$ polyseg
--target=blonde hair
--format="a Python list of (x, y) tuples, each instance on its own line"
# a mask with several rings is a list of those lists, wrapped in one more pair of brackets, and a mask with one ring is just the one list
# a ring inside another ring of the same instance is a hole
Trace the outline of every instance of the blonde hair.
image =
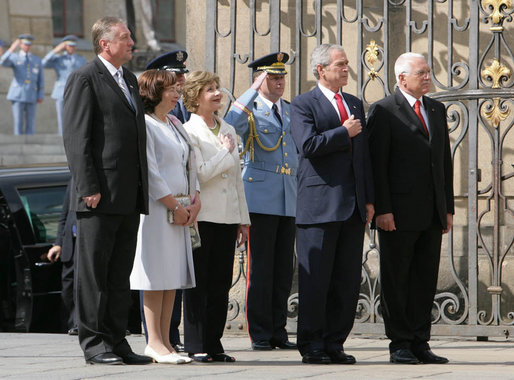
[(184, 104), (188, 111), (195, 113), (198, 109), (198, 99), (202, 90), (211, 83), (215, 82), (219, 87), (219, 76), (215, 73), (204, 71), (194, 71), (188, 75), (185, 83), (182, 90)]

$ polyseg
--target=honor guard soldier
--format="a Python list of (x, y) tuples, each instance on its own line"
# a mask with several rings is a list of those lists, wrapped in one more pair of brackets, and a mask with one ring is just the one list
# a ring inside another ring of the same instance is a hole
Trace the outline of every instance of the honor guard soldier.
[[(176, 50), (164, 55), (157, 57), (146, 66), (146, 70), (155, 69), (165, 70), (174, 72), (177, 78), (177, 82), (180, 92), (186, 80), (186, 75), (189, 71), (185, 65), (188, 55), (186, 51), (182, 50)], [(190, 113), (184, 105), (182, 96), (174, 108), (170, 113), (179, 119), (183, 123), (187, 122), (190, 117)]]
[(297, 154), (295, 145), (290, 134), (290, 104), (281, 98), (284, 91), (286, 70), (285, 63), (289, 57), (287, 53), (277, 52), (255, 60), (248, 65), (253, 71), (254, 83), (246, 92), (234, 102), (225, 119), (241, 137), (244, 145), (244, 163), (243, 178), (251, 222), (248, 250), (247, 303), (246, 308), (248, 328), (253, 350), (270, 350), (276, 347), (284, 349), (295, 349), (296, 345), (288, 340), (287, 332), (285, 328), (287, 320), (287, 304), (292, 282), (294, 249), (297, 184), (296, 176), (297, 166)]
[[(7, 51), (0, 57), (0, 64), (7, 67), (12, 67), (14, 74), (14, 78), (11, 84), (6, 98), (12, 102), (12, 107), (14, 123), (14, 135), (28, 134), (30, 135), (34, 134), (35, 117), (37, 104), (42, 102), (44, 97), (44, 78), (42, 68), (42, 62), (41, 58), (29, 52), (34, 38), (31, 34), (22, 34), (15, 40)], [(20, 46), (20, 50), (17, 54), (15, 51)]]
[[(59, 134), (62, 134), (62, 113), (64, 89), (68, 77), (72, 72), (86, 63), (86, 59), (80, 55), (75, 53), (78, 39), (75, 35), (66, 35), (58, 45), (43, 58), (42, 63), (44, 68), (52, 68), (55, 70), (57, 77), (51, 97), (56, 100), (56, 106)], [(63, 50), (65, 54), (58, 54)]]

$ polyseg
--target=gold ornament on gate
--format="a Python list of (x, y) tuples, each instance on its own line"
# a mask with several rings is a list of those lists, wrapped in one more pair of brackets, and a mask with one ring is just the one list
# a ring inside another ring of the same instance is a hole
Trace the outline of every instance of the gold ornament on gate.
[(371, 40), (369, 44), (366, 47), (365, 59), (370, 69), (368, 75), (373, 81), (378, 75), (377, 71), (375, 70), (374, 65), (378, 60), (379, 49), (377, 44), (376, 44), (375, 40)]

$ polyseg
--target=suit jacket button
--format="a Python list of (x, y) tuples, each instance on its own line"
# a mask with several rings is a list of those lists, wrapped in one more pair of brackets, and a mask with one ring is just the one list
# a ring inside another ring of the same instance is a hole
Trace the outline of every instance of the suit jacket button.
[(248, 182), (250, 182), (254, 181), (253, 180), (252, 176), (251, 178), (250, 176), (248, 180), (250, 181)]
[(266, 129), (264, 129), (264, 133), (268, 133), (268, 130)]
[(287, 152), (283, 154), (285, 155), (283, 156), (288, 157), (288, 153)]

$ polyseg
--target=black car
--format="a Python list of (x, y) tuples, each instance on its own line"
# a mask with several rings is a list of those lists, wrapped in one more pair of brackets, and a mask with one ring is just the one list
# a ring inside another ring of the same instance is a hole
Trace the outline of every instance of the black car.
[(62, 332), (65, 328), (62, 317), (61, 284), (61, 262), (51, 263), (45, 256), (55, 240), (65, 192), (70, 176), (67, 166), (46, 166), (44, 167), (0, 168), (0, 331), (49, 332)]

